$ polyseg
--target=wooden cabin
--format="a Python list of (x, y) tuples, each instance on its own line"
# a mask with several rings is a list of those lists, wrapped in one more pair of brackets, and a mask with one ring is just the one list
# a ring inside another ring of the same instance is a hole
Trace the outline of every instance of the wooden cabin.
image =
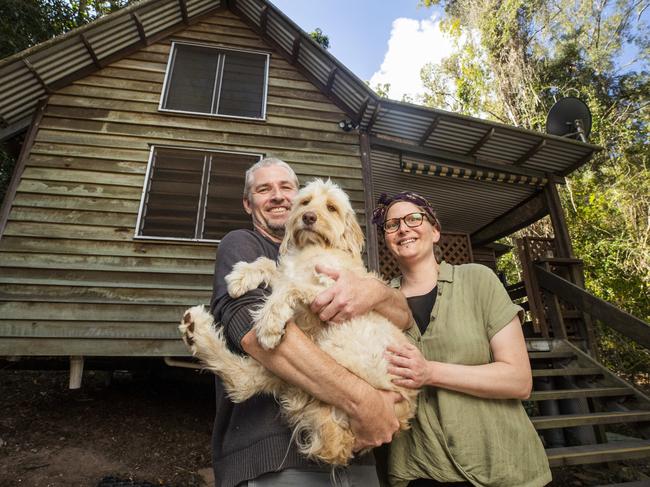
[(0, 357), (71, 356), (76, 367), (84, 357), (180, 357), (188, 355), (175, 329), (184, 308), (210, 300), (216, 246), (227, 231), (251, 225), (241, 206), (244, 171), (261, 157), (276, 156), (292, 165), (303, 182), (313, 177), (331, 177), (348, 192), (367, 235), (367, 264), (390, 277), (396, 270), (368, 219), (378, 195), (409, 189), (427, 196), (438, 208), (443, 227), (442, 255), (452, 263), (481, 262), (494, 268), (500, 239), (550, 214), (555, 239), (522, 239), (518, 249), (526, 279), (508, 288), (529, 309), (528, 340), (535, 381), (531, 417), (544, 439), (552, 466), (649, 457), (648, 430), (639, 426), (638, 438), (608, 443), (607, 425), (629, 422), (637, 425), (650, 420), (649, 399), (599, 364), (595, 354), (592, 321), (598, 318), (648, 348), (648, 325), (585, 292), (580, 261), (573, 253), (556, 187), (568, 174), (588, 161), (598, 146), (442, 111), (381, 98), (275, 7), (264, 0), (146, 0), (0, 61), (0, 141), (26, 131), (20, 157), (0, 212)]

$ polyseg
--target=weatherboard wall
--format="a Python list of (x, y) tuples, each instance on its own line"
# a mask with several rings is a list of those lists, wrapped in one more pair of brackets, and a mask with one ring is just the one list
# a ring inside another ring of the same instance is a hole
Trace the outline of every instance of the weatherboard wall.
[[(295, 68), (264, 42), (232, 12), (223, 9), (199, 22), (119, 60), (55, 92), (50, 95), (14, 199), (0, 244), (0, 355), (164, 355), (185, 353), (174, 326), (187, 306), (209, 302), (216, 244), (140, 240), (133, 238), (151, 145), (256, 153), (282, 158), (293, 166), (303, 182), (313, 177), (332, 177), (348, 192), (363, 222), (363, 190), (358, 135), (341, 131), (337, 123), (346, 116)], [(266, 120), (257, 122), (158, 111), (171, 41), (199, 42), (223, 47), (252, 49), (271, 53)], [(233, 205), (241, 205), (239, 198), (233, 198)]]

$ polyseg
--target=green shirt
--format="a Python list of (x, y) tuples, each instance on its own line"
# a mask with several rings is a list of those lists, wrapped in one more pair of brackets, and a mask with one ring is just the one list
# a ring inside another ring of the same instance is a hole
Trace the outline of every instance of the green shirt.
[[(477, 486), (510, 487), (535, 487), (545, 485), (552, 480), (546, 455), (539, 437), (519, 400), (485, 399), (454, 391), (426, 386), (419, 395), (416, 416), (411, 422), (411, 429), (398, 435), (391, 444), (388, 462), (388, 475), (391, 486), (403, 487), (415, 478), (430, 478), (446, 482), (468, 481)], [(406, 333), (428, 360), (468, 365), (480, 365), (492, 362), (490, 339), (524, 310), (512, 302), (496, 275), (487, 267), (475, 264), (454, 266), (441, 262), (438, 280), (438, 296), (431, 313), (430, 323), (423, 336), (415, 325)], [(392, 287), (400, 287), (400, 277), (391, 282)]]

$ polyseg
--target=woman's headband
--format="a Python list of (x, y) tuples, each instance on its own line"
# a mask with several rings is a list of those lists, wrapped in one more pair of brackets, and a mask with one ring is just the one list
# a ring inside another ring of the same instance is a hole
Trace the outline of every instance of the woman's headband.
[(431, 223), (439, 232), (441, 228), (440, 223), (432, 206), (425, 198), (417, 194), (417, 193), (405, 191), (390, 197), (385, 193), (382, 193), (379, 198), (377, 206), (374, 210), (372, 216), (372, 223), (380, 227), (384, 224), (385, 219), (388, 209), (395, 203), (401, 201), (409, 202), (419, 207), (425, 212)]

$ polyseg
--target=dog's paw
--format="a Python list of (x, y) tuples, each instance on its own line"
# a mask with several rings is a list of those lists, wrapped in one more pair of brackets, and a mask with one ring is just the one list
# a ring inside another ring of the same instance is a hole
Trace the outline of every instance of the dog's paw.
[(250, 263), (244, 262), (239, 262), (233, 266), (233, 270), (226, 276), (225, 280), (227, 284), (227, 288), (229, 295), (233, 298), (237, 298), (249, 291), (256, 288), (260, 283), (260, 282)]
[(284, 328), (266, 328), (256, 327), (256, 333), (257, 339), (260, 344), (264, 349), (269, 350), (273, 349), (277, 347), (281, 341), (284, 334)]
[(184, 342), (192, 351), (194, 354), (196, 351), (196, 336), (203, 331), (212, 327), (213, 319), (212, 315), (207, 311), (203, 305), (199, 305), (188, 309), (185, 312), (178, 328)]
[(313, 278), (314, 282), (323, 287), (328, 288), (332, 286), (336, 281), (332, 278), (325, 274), (317, 272), (314, 266), (313, 273)]

